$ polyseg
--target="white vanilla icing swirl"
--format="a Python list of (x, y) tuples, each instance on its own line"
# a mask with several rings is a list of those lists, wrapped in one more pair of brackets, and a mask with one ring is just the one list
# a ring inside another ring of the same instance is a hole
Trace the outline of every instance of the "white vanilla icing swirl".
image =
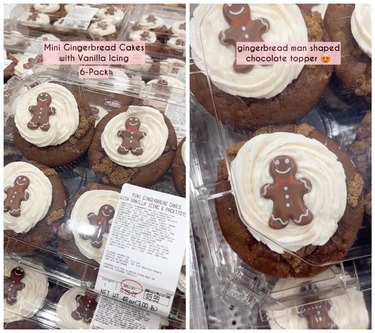
[[(369, 328), (369, 314), (366, 305), (363, 293), (353, 288), (349, 288), (346, 294), (327, 299), (330, 303), (331, 307), (328, 311), (329, 318), (337, 325), (338, 329), (365, 329)], [(295, 291), (297, 286), (301, 286), (311, 281), (313, 283), (317, 282), (321, 288), (327, 288), (335, 283), (341, 284), (340, 278), (340, 274), (334, 276), (333, 279), (331, 270), (328, 270), (311, 278), (290, 278), (278, 280), (273, 289), (278, 299), (287, 298)], [(267, 311), (268, 316), (270, 317), (269, 322), (271, 329), (308, 329), (308, 319), (299, 315), (298, 307), (294, 307), (276, 311)], [(302, 293), (298, 298), (303, 299)]]
[(39, 13), (35, 21), (31, 19), (30, 19), (33, 13), (27, 12), (22, 15), (21, 14), (20, 21), (21, 21), (23, 25), (30, 26), (35, 26), (46, 25), (50, 24), (50, 19), (48, 15), (47, 14)]
[(118, 25), (122, 20), (124, 16), (124, 14), (122, 10), (120, 8), (112, 6), (113, 9), (114, 7), (114, 13), (112, 14), (106, 13), (109, 8), (110, 7), (105, 7), (100, 9), (96, 12), (95, 16), (110, 23), (114, 25)]
[(90, 239), (83, 239), (80, 234), (88, 235), (92, 234), (95, 230), (93, 226), (91, 226), (87, 216), (91, 212), (97, 215), (102, 205), (110, 205), (115, 209), (116, 209), (120, 194), (118, 192), (109, 190), (91, 190), (82, 194), (75, 203), (70, 216), (70, 224), (74, 237), (75, 243), (82, 254), (88, 258), (94, 260), (98, 263), (100, 263), (105, 247), (108, 235), (108, 233), (103, 234), (101, 247), (97, 248), (93, 247), (90, 242)]
[[(8, 212), (4, 212), (4, 230), (11, 230), (17, 233), (26, 233), (47, 215), (51, 204), (53, 191), (51, 182), (40, 169), (31, 164), (24, 162), (14, 162), (4, 166), (4, 189), (14, 186), (14, 182), (17, 177), (22, 175), (28, 177), (31, 182), (25, 191), (29, 194), (28, 200), (22, 201), (20, 207), (21, 211), (21, 215), (17, 217), (13, 216)], [(43, 198), (39, 197), (43, 192)], [(6, 199), (6, 195), (4, 192), (4, 196)]]
[[(158, 159), (163, 154), (168, 137), (168, 129), (163, 116), (159, 111), (151, 107), (143, 106), (129, 106), (128, 111), (118, 115), (113, 118), (107, 123), (101, 136), (101, 144), (105, 152), (112, 161), (120, 165), (127, 167), (139, 167), (147, 165)], [(117, 133), (122, 130), (125, 130), (125, 121), (130, 117), (135, 117), (139, 119), (141, 124), (139, 130), (147, 134), (140, 141), (140, 146), (143, 150), (142, 154), (138, 156), (132, 154), (130, 151), (126, 154), (122, 155), (117, 150), (122, 143), (122, 138), (118, 137)]]
[[(257, 135), (242, 146), (231, 165), (231, 180), (235, 193), (237, 204), (250, 233), (259, 241), (263, 242), (273, 251), (284, 254), (284, 249), (296, 251), (308, 245), (324, 245), (337, 230), (338, 224), (346, 209), (347, 190), (345, 181), (346, 177), (342, 164), (337, 160), (337, 156), (324, 145), (315, 139), (311, 139), (299, 134), (278, 132), (274, 133)], [(306, 206), (312, 213), (314, 217), (311, 223), (300, 227), (292, 221), (285, 227), (281, 229), (274, 229), (269, 226), (268, 221), (272, 213), (274, 202), (270, 199), (264, 198), (261, 194), (261, 186), (274, 182), (269, 170), (270, 161), (280, 155), (288, 155), (294, 159), (297, 166), (296, 179), (305, 178), (309, 179), (312, 185), (311, 191), (303, 196), (303, 200)], [(277, 242), (280, 246), (269, 240), (269, 238)]]
[(153, 63), (153, 60), (149, 55), (145, 54), (145, 63), (143, 64), (128, 64), (124, 65), (125, 68), (130, 70), (135, 71), (148, 72), (151, 67)]
[(56, 311), (57, 315), (57, 326), (61, 329), (89, 329), (91, 323), (86, 323), (82, 320), (77, 320), (72, 317), (72, 313), (79, 307), (79, 303), (76, 300), (76, 296), (80, 295), (85, 296), (85, 289), (77, 287), (73, 287), (64, 293), (58, 302)]
[(11, 306), (4, 299), (4, 322), (8, 323), (16, 321), (23, 320), (23, 317), (29, 318), (33, 316), (43, 305), (48, 292), (48, 281), (47, 276), (43, 274), (46, 271), (40, 266), (37, 267), (39, 273), (33, 270), (24, 265), (12, 260), (5, 260), (4, 265), (4, 276), (10, 277), (12, 269), (16, 267), (21, 267), (24, 271), (25, 274), (21, 282), (25, 284), (23, 289), (17, 292), (17, 302)]
[(173, 34), (181, 37), (185, 37), (186, 33), (186, 29), (181, 29), (180, 27), (186, 22), (184, 21), (178, 21), (173, 24), (171, 29), (172, 29)]
[[(129, 35), (130, 40), (137, 41), (145, 41), (145, 43), (155, 43), (157, 39), (157, 37), (155, 33), (151, 31), (143, 30), (135, 30), (137, 31), (132, 31)], [(148, 33), (147, 34), (146, 38), (142, 38), (144, 37), (142, 36), (144, 33)]]
[[(297, 78), (303, 69), (303, 65), (271, 65), (267, 66), (255, 65), (249, 73), (238, 73), (234, 71), (233, 66), (235, 59), (235, 51), (234, 47), (221, 44), (218, 37), (220, 32), (228, 29), (229, 25), (222, 12), (223, 5), (199, 5), (195, 10), (190, 25), (191, 34), (190, 41), (194, 62), (202, 72), (207, 73), (216, 87), (227, 93), (244, 97), (261, 98), (271, 98), (282, 92), (291, 82)], [(250, 6), (252, 19), (266, 19), (269, 23), (269, 30), (261, 36), (265, 42), (308, 42), (307, 29), (299, 7), (293, 4), (253, 4)]]
[[(50, 83), (46, 82), (39, 85), (18, 96), (12, 105), (15, 110), (15, 124), (21, 136), (27, 141), (39, 147), (54, 146), (64, 143), (74, 134), (78, 127), (79, 123), (79, 110), (74, 95), (66, 88), (58, 84)], [(49, 117), (50, 127), (48, 131), (44, 131), (39, 128), (33, 130), (27, 127), (28, 122), (32, 119), (32, 115), (28, 107), (37, 105), (37, 96), (44, 92), (50, 94), (52, 100), (50, 107), (55, 107), (55, 114)]]
[(36, 11), (43, 13), (53, 13), (57, 12), (60, 8), (60, 5), (58, 4), (34, 4), (33, 6)]
[[(182, 39), (184, 42), (184, 38), (180, 37), (172, 37), (167, 41), (167, 45), (172, 48), (178, 50), (184, 50), (185, 48), (185, 42), (181, 43)], [(180, 43), (177, 42), (179, 41)]]
[[(101, 22), (96, 22), (91, 24), (88, 30), (92, 35), (97, 36), (101, 36), (101, 37), (105, 36), (110, 35), (116, 32), (116, 28), (115, 25), (107, 21), (99, 21)], [(100, 24), (106, 24), (106, 28), (104, 29), (103, 30), (100, 26)]]
[[(138, 23), (142, 28), (147, 30), (150, 29), (154, 29), (161, 28), (164, 24), (164, 20), (160, 17), (149, 14), (151, 15), (143, 15), (139, 21)], [(151, 16), (153, 16), (153, 18), (148, 18)], [(155, 23), (154, 21), (155, 19)]]
[(371, 59), (372, 54), (371, 47), (371, 15), (372, 11), (371, 8), (371, 4), (356, 4), (353, 12), (351, 18), (351, 31), (355, 39), (362, 51), (368, 55)]
[(184, 165), (186, 166), (186, 141), (182, 144), (181, 149), (181, 154)]

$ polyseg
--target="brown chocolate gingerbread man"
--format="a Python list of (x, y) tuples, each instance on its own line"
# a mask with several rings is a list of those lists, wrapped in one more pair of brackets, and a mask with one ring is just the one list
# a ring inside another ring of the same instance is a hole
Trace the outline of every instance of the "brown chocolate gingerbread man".
[(76, 300), (79, 304), (76, 310), (74, 310), (71, 314), (72, 318), (76, 320), (81, 320), (86, 323), (90, 323), (92, 320), (97, 304), (96, 297), (92, 294), (87, 291), (85, 291), (85, 295), (78, 295), (76, 296)]
[(313, 291), (315, 294), (305, 297), (305, 301), (306, 305), (298, 307), (298, 315), (307, 319), (309, 329), (338, 329), (338, 327), (333, 321), (330, 317), (328, 312), (331, 308), (331, 302), (327, 300), (321, 301), (318, 295), (318, 289), (316, 285), (312, 284), (307, 286), (301, 287), (301, 292), (309, 292)]
[(117, 136), (122, 138), (122, 142), (117, 151), (121, 154), (126, 154), (130, 151), (134, 155), (138, 156), (143, 154), (143, 150), (140, 146), (140, 140), (146, 136), (145, 132), (139, 130), (141, 123), (139, 119), (135, 117), (129, 117), (125, 123), (125, 130), (118, 131)]
[(33, 116), (31, 120), (27, 123), (27, 127), (35, 131), (39, 126), (42, 131), (48, 131), (50, 127), (49, 118), (50, 116), (55, 114), (56, 110), (54, 107), (50, 107), (51, 101), (52, 103), (52, 98), (50, 94), (45, 92), (41, 92), (37, 97), (37, 105), (29, 106), (29, 110)]
[(9, 214), (15, 217), (20, 216), (21, 212), (21, 205), (22, 201), (27, 201), (29, 198), (29, 194), (26, 190), (30, 184), (30, 180), (27, 176), (19, 175), (15, 180), (13, 186), (9, 186), (4, 189), (4, 191), (7, 195), (4, 201), (4, 212), (9, 212)]
[(300, 226), (308, 224), (312, 221), (313, 215), (309, 209), (305, 206), (303, 199), (303, 195), (311, 191), (312, 186), (310, 181), (306, 178), (296, 179), (297, 165), (292, 157), (285, 155), (281, 155), (274, 158), (270, 164), (269, 171), (274, 180), (274, 184), (266, 184), (261, 187), (261, 196), (268, 199), (272, 199), (274, 202), (272, 214), (268, 221), (270, 228), (279, 229), (283, 228), (288, 224), (290, 219)]
[(4, 298), (9, 305), (14, 305), (17, 301), (17, 293), (25, 287), (25, 284), (20, 281), (24, 278), (25, 274), (24, 270), (20, 267), (17, 267), (13, 268), (9, 277), (4, 276)]
[(110, 226), (109, 222), (111, 221), (114, 216), (115, 210), (111, 205), (105, 204), (100, 207), (98, 214), (91, 212), (87, 215), (87, 217), (91, 225), (95, 227), (95, 231), (90, 235), (84, 234), (80, 234), (81, 238), (85, 239), (89, 239), (92, 246), (99, 249), (102, 245), (102, 238), (104, 234), (109, 232)]
[[(223, 4), (223, 14), (226, 21), (230, 24), (230, 28), (220, 32), (219, 37), (220, 42), (224, 45), (231, 45), (235, 47), (237, 42), (263, 42), (262, 35), (269, 30), (269, 22), (265, 19), (252, 20), (250, 6), (247, 4)], [(234, 61), (233, 67), (236, 72), (243, 73), (247, 73), (251, 71), (254, 65), (238, 65)]]

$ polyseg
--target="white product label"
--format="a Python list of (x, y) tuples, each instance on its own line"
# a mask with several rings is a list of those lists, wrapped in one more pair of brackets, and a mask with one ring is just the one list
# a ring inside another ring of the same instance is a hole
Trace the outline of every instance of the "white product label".
[(79, 6), (75, 6), (65, 17), (63, 21), (62, 25), (67, 28), (74, 29), (87, 30), (88, 26), (90, 25), (91, 21), (98, 9), (96, 8), (87, 7)]
[(98, 303), (90, 326), (91, 329), (158, 329), (160, 325), (160, 316), (150, 312), (139, 309), (105, 297), (99, 297)]
[(140, 308), (157, 313), (164, 316), (168, 316), (176, 290), (179, 274), (183, 259), (185, 247), (186, 199), (168, 194), (128, 184), (125, 184), (122, 188), (120, 199), (117, 206), (115, 216), (112, 222), (95, 287), (97, 292)]
[(180, 142), (186, 135), (186, 120), (185, 107), (179, 105), (173, 104), (168, 104), (165, 111), (165, 115), (170, 119), (175, 129), (175, 130), (177, 137), (177, 141)]
[(12, 60), (6, 59), (4, 59), (4, 69), (6, 69), (12, 62)]

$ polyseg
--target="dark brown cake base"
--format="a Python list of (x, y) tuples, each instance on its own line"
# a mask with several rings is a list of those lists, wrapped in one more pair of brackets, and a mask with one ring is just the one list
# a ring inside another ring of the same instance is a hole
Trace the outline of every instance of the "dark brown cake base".
[[(22, 234), (9, 230), (4, 230), (4, 235), (6, 240), (4, 244), (6, 247), (4, 251), (22, 254), (28, 253), (41, 247), (54, 236), (57, 230), (58, 222), (64, 217), (65, 213), (66, 200), (67, 196), (65, 188), (57, 172), (53, 169), (34, 161), (29, 161), (28, 163), (32, 164), (40, 169), (49, 179), (52, 185), (52, 201), (48, 212), (45, 218), (37, 223), (29, 232)], [(43, 200), (42, 196), (41, 192), (41, 200)]]
[(348, 151), (354, 162), (357, 167), (358, 171), (362, 177), (364, 181), (365, 201), (365, 212), (367, 215), (371, 215), (371, 149), (371, 114), (369, 111), (364, 117), (360, 125), (357, 130), (356, 137), (350, 147)]
[[(220, 90), (213, 84), (211, 85), (213, 97), (215, 102), (220, 121), (236, 129), (253, 131), (264, 126), (279, 124), (292, 123), (300, 119), (310, 112), (313, 107), (318, 104), (323, 93), (328, 84), (332, 71), (333, 67), (329, 65), (322, 65), (318, 66), (306, 65), (301, 72), (297, 79), (288, 85), (281, 93), (270, 99), (263, 99), (247, 98), (231, 95)], [(209, 87), (206, 76), (193, 64), (191, 68), (190, 85), (192, 92), (205, 109), (215, 116), (215, 112)], [(309, 41), (329, 41), (328, 35), (323, 28), (323, 23), (319, 13), (314, 12), (309, 15), (304, 16), (308, 32)]]
[(177, 143), (176, 133), (169, 119), (164, 116), (164, 119), (169, 131), (167, 142), (163, 153), (157, 160), (145, 166), (132, 168), (119, 165), (112, 161), (106, 154), (101, 145), (101, 135), (107, 123), (114, 117), (128, 110), (125, 108), (121, 111), (114, 111), (102, 118), (96, 127), (94, 137), (88, 153), (89, 161), (94, 171), (103, 183), (119, 187), (126, 183), (128, 183), (140, 186), (147, 186), (159, 181), (168, 170), (171, 164), (175, 154)]
[(332, 41), (341, 42), (341, 47), (342, 51), (341, 58), (341, 65), (336, 65), (334, 69), (335, 71), (335, 75), (342, 85), (342, 89), (358, 96), (362, 96), (369, 104), (371, 101), (371, 60), (359, 47), (352, 34), (350, 21), (354, 8), (354, 4), (330, 4), (325, 14), (324, 23)]
[(176, 154), (173, 160), (172, 165), (172, 177), (175, 188), (177, 192), (180, 196), (185, 197), (186, 195), (186, 168), (182, 158), (182, 153), (181, 151), (183, 143), (187, 140), (186, 139), (185, 137), (179, 144), (177, 148)]
[[(287, 253), (279, 254), (270, 250), (266, 245), (256, 240), (242, 222), (238, 214), (233, 195), (227, 195), (216, 200), (216, 210), (223, 235), (231, 247), (243, 261), (256, 270), (279, 278), (294, 277), (306, 277), (314, 275), (326, 269), (330, 266), (318, 266), (343, 259), (355, 240), (357, 233), (362, 222), (363, 210), (363, 196), (362, 192), (363, 180), (357, 172), (348, 155), (332, 140), (308, 125), (293, 125), (271, 126), (260, 129), (254, 135), (277, 132), (288, 132), (301, 134), (319, 141), (324, 144), (336, 155), (343, 166), (345, 171), (348, 196), (346, 209), (343, 216), (338, 224), (338, 229), (326, 244), (322, 246), (309, 245), (301, 249), (296, 253), (305, 261)], [(217, 193), (230, 190), (226, 165), (223, 160), (218, 167), (218, 183), (216, 189)], [(228, 157), (231, 161), (236, 155), (243, 143), (238, 143), (228, 149)]]
[(94, 135), (94, 130), (95, 118), (90, 107), (84, 98), (77, 93), (74, 93), (77, 103), (79, 112), (79, 124), (77, 129), (73, 135), (68, 140), (61, 144), (56, 146), (38, 147), (25, 140), (20, 134), (16, 126), (14, 126), (13, 135), (14, 133), (14, 142), (19, 150), (27, 159), (36, 161), (52, 167), (59, 167), (70, 163), (77, 159), (87, 151)]

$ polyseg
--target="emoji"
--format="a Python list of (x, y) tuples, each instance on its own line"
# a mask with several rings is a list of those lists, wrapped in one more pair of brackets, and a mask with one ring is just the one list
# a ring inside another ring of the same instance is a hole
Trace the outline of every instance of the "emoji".
[(323, 54), (321, 57), (321, 61), (326, 64), (327, 62), (328, 64), (331, 60), (331, 59), (330, 55), (326, 54)]

